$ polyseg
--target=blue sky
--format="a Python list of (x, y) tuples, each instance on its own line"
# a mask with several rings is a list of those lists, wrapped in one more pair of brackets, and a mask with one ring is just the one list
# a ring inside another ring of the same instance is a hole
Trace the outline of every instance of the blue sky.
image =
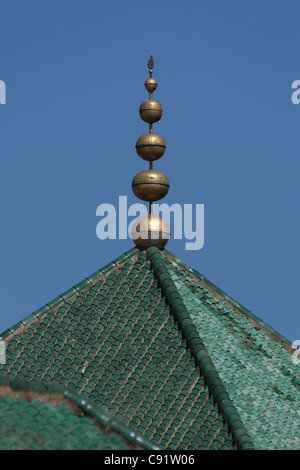
[(131, 192), (132, 176), (148, 167), (135, 153), (136, 139), (148, 130), (138, 114), (139, 104), (148, 97), (143, 84), (148, 75), (146, 64), (151, 53), (155, 61), (154, 76), (159, 84), (154, 96), (163, 106), (163, 117), (153, 130), (164, 137), (167, 147), (164, 157), (155, 163), (155, 168), (168, 176), (171, 187), (165, 203), (205, 204), (205, 244), (200, 251), (186, 251), (184, 240), (170, 240), (167, 249), (190, 265), (291, 341), (299, 339), (299, 236), (300, 106), (291, 103), (292, 81), (300, 79), (299, 42), (299, 24), (300, 4), (296, 1), (221, 0), (209, 1), (126, 1), (53, 1), (49, 2), (15, 0), (1, 3), (0, 32), (0, 79), (6, 83), (6, 104), (0, 106), (1, 170), (0, 176), (1, 232), (1, 261), (0, 332), (11, 326), (132, 247), (132, 240), (99, 240), (96, 235), (96, 208), (103, 203), (117, 204), (119, 195), (128, 195), (128, 204), (139, 202)]

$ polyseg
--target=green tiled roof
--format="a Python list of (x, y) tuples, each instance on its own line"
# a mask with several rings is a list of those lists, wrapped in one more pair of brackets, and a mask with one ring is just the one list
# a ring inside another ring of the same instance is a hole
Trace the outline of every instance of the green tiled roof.
[(224, 384), (248, 431), (256, 449), (300, 449), (300, 439), (299, 404), (300, 400), (299, 385), (299, 365), (293, 364), (291, 343), (215, 286), (206, 280), (202, 275), (168, 253), (166, 263), (177, 288), (194, 324), (203, 340)]
[(134, 248), (2, 334), (2, 338), (6, 343), (6, 364), (2, 366), (2, 373), (22, 379), (47, 383), (53, 382), (72, 390), (82, 398), (87, 399), (160, 448), (177, 449), (243, 449), (254, 448), (294, 448), (298, 447), (296, 418), (298, 393), (295, 381), (298, 366), (292, 364), (290, 346), (287, 341), (179, 260), (165, 250), (163, 254), (153, 247), (145, 253)]
[(102, 410), (71, 392), (57, 385), (50, 385), (46, 386), (40, 383), (28, 382), (21, 379), (10, 380), (4, 376), (0, 376), (0, 450), (119, 450), (158, 449), (154, 445), (138, 435), (131, 429), (118, 422)]

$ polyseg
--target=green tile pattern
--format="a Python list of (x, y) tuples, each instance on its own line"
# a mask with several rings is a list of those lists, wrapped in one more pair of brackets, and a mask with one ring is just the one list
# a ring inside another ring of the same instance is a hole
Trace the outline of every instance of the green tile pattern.
[(232, 400), (248, 430), (256, 449), (300, 449), (300, 433), (299, 410), (300, 397), (299, 382), (299, 365), (293, 364), (291, 354), (284, 345), (275, 340), (281, 336), (276, 334), (274, 340), (258, 325), (252, 322), (224, 300), (218, 298), (208, 285), (200, 281), (200, 276), (192, 276), (190, 269), (169, 260), (165, 257), (166, 262), (174, 282), (207, 349)]
[(97, 277), (74, 296), (69, 297), (60, 304), (55, 301), (53, 308), (6, 337), (7, 347), (6, 353), (7, 361), (1, 372), (7, 375), (38, 381), (58, 383), (93, 401), (119, 420), (161, 447), (172, 449), (229, 449), (237, 447), (221, 413), (174, 318), (150, 267), (145, 253), (138, 253), (120, 263), (115, 263), (102, 275)]
[(0, 403), (0, 431), (2, 437), (0, 441), (0, 450), (91, 450), (89, 449), (99, 450), (103, 449), (110, 450), (128, 450), (126, 443), (117, 435), (106, 436), (100, 429), (87, 418), (77, 418), (68, 408), (63, 405), (56, 407), (49, 403), (43, 404), (36, 400), (29, 402), (22, 398), (16, 399), (6, 396)]
[(172, 279), (164, 258), (160, 250), (155, 247), (150, 247), (147, 251), (147, 256), (150, 260), (151, 266), (160, 285), (173, 315), (187, 343), (187, 346), (191, 351), (197, 365), (203, 376), (212, 396), (217, 404), (220, 411), (225, 419), (239, 450), (254, 450), (254, 445), (240, 417), (238, 412), (229, 396), (225, 387), (197, 330), (183, 301)]
[(74, 406), (74, 402), (66, 399), (64, 395), (55, 395), (55, 399), (45, 398), (47, 391), (41, 384), (35, 384), (29, 392), (28, 385), (20, 380), (14, 383), (0, 377), (0, 450), (129, 450), (134, 447), (120, 434), (99, 426), (98, 422), (79, 408)]
[[(163, 258), (169, 273), (154, 274), (146, 255), (134, 248), (104, 268), (98, 271), (3, 333), (0, 338), (6, 342), (6, 364), (0, 367), (0, 372), (19, 379), (22, 387), (24, 380), (58, 384), (72, 391), (83, 400), (87, 399), (114, 419), (117, 427), (131, 429), (146, 445), (172, 449), (236, 449), (239, 435), (245, 433), (241, 428), (234, 438), (229, 424), (230, 417), (222, 415), (218, 402), (225, 389), (224, 400), (229, 395), (235, 409), (234, 420), (241, 421), (257, 449), (299, 449), (299, 405), (298, 366), (294, 365), (281, 336), (196, 272), (165, 250)], [(162, 285), (169, 282), (170, 274), (175, 287), (169, 287), (183, 301), (185, 308), (184, 320), (180, 322), (174, 313), (174, 298), (172, 302)], [(191, 344), (197, 341), (197, 333), (207, 352), (201, 353), (209, 367), (199, 368), (195, 351)], [(216, 369), (221, 380), (221, 386), (211, 387), (211, 379), (215, 379)], [(195, 328), (191, 331), (191, 318)]]

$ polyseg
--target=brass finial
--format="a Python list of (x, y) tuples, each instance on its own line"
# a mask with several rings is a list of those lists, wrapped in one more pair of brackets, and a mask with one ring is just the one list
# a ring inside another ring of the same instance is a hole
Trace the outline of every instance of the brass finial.
[(153, 73), (154, 63), (153, 57), (151, 54), (150, 58), (147, 63), (149, 69), (149, 73), (151, 74)]
[[(150, 58), (147, 63), (149, 71), (149, 76), (150, 78), (146, 80), (144, 84), (146, 89), (149, 93), (149, 99), (152, 99), (152, 93), (156, 90), (157, 86), (157, 84), (156, 80), (152, 78), (153, 69), (154, 67), (154, 62), (153, 57), (151, 54)], [(159, 120), (161, 116), (162, 115), (160, 115)]]
[(150, 246), (156, 246), (163, 250), (170, 237), (170, 229), (167, 223), (160, 217), (152, 214), (152, 202), (162, 199), (168, 193), (169, 187), (169, 181), (166, 175), (158, 171), (153, 170), (153, 161), (157, 160), (163, 156), (166, 147), (164, 139), (153, 132), (153, 123), (158, 122), (162, 116), (162, 108), (160, 103), (153, 99), (152, 95), (157, 87), (157, 82), (152, 76), (154, 65), (153, 55), (151, 55), (147, 63), (150, 77), (144, 83), (145, 87), (149, 94), (149, 99), (142, 102), (139, 109), (140, 116), (143, 121), (149, 124), (149, 132), (140, 136), (136, 143), (136, 150), (138, 155), (144, 160), (149, 161), (149, 170), (142, 171), (133, 178), (132, 187), (134, 194), (140, 199), (149, 202), (149, 215), (138, 219), (133, 229), (132, 234), (135, 243), (140, 249), (144, 249)]

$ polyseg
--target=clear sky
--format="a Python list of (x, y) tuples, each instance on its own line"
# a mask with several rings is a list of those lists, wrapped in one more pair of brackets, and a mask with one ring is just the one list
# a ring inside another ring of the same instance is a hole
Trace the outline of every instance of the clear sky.
[(131, 248), (132, 240), (99, 240), (96, 235), (96, 208), (103, 203), (117, 204), (120, 195), (128, 195), (128, 204), (139, 202), (132, 193), (131, 182), (134, 175), (148, 166), (135, 152), (136, 139), (149, 128), (139, 117), (139, 104), (148, 97), (143, 84), (148, 75), (146, 64), (151, 53), (155, 62), (154, 76), (159, 84), (154, 96), (163, 106), (163, 117), (153, 130), (164, 137), (167, 147), (164, 157), (155, 163), (155, 168), (168, 175), (171, 187), (165, 203), (205, 204), (205, 244), (200, 251), (186, 251), (184, 240), (170, 240), (167, 249), (190, 265), (291, 341), (300, 339), (299, 316), (299, 238), (300, 106), (291, 103), (292, 81), (300, 80), (299, 33), (300, 4), (298, 0), (276, 1), (246, 0), (142, 1), (52, 0), (47, 2), (14, 0), (1, 2), (0, 29), (0, 79), (6, 83), (6, 104), (0, 106), (1, 173), (0, 196), (1, 211), (0, 332), (11, 326)]

